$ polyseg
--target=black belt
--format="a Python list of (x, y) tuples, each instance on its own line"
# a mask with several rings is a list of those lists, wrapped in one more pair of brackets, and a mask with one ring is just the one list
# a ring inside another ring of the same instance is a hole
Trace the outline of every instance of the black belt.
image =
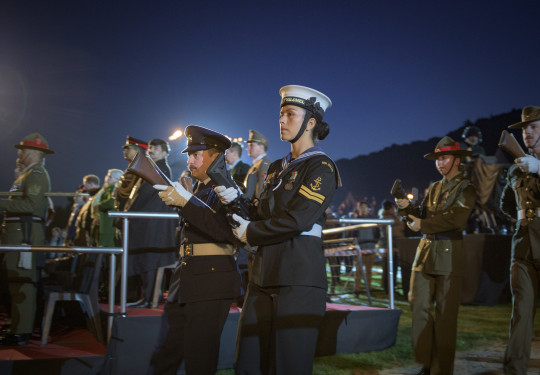
[(452, 231), (450, 232), (445, 232), (433, 234), (424, 234), (423, 238), (427, 239), (428, 240), (461, 240), (463, 239), (463, 235), (461, 231)]

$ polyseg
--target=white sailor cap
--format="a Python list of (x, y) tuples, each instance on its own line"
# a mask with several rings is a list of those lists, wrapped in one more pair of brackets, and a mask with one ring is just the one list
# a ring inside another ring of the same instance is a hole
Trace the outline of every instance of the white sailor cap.
[(282, 98), (281, 103), (281, 107), (288, 105), (293, 105), (298, 106), (310, 111), (314, 114), (320, 116), (321, 120), (327, 109), (331, 107), (332, 103), (329, 97), (318, 91), (308, 87), (297, 85), (288, 85), (281, 88), (279, 92)]

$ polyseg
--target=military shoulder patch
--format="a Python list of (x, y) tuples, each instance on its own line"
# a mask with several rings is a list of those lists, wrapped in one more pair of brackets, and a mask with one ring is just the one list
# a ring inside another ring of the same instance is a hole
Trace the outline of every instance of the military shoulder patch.
[(321, 204), (324, 202), (325, 196), (316, 192), (309, 188), (302, 184), (298, 192), (305, 197), (318, 203)]
[(41, 191), (41, 186), (39, 185), (30, 185), (28, 189), (28, 195), (39, 195)]

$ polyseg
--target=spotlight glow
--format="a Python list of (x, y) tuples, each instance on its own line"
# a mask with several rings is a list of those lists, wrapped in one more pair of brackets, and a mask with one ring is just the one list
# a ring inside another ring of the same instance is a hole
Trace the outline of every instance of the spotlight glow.
[(183, 134), (182, 130), (177, 130), (171, 135), (170, 135), (168, 139), (172, 141), (175, 140), (179, 139)]

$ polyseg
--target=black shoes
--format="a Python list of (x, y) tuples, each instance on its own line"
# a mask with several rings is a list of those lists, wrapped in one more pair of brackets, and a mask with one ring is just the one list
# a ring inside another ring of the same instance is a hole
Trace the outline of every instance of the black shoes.
[(3, 346), (23, 346), (28, 344), (31, 336), (31, 334), (8, 334), (1, 338), (0, 339), (0, 345)]
[(426, 369), (424, 368), (416, 375), (430, 375), (430, 369)]

